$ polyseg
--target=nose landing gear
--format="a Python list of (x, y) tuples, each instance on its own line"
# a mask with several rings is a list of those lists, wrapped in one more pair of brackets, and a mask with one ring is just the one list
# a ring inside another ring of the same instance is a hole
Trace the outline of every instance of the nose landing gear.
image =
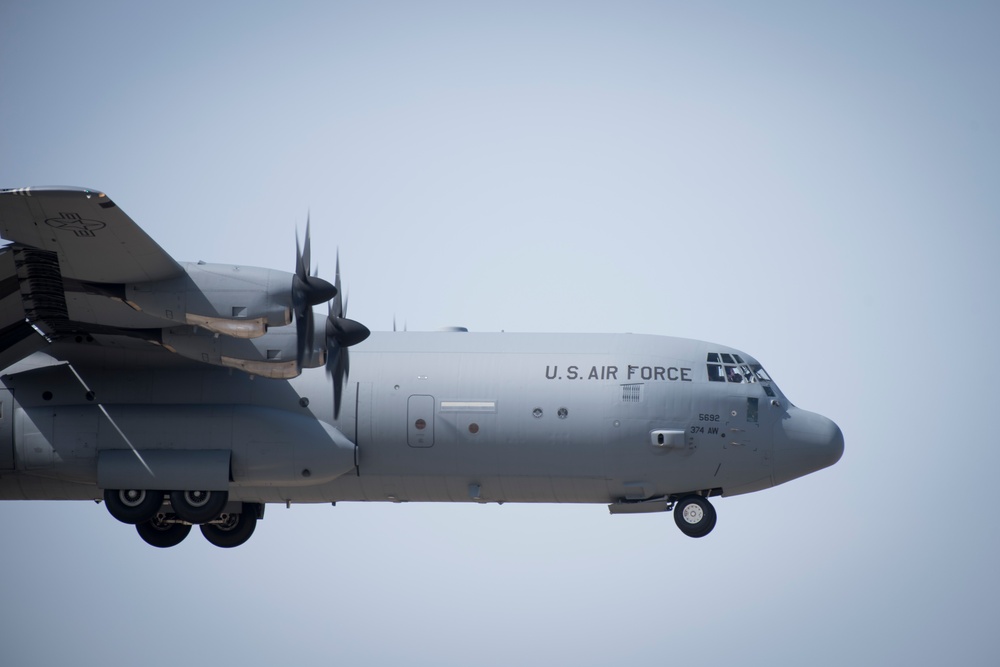
[(676, 525), (685, 535), (695, 538), (700, 538), (710, 533), (715, 526), (717, 518), (716, 512), (713, 506), (705, 497), (697, 495), (687, 495), (676, 502), (674, 509), (674, 517)]

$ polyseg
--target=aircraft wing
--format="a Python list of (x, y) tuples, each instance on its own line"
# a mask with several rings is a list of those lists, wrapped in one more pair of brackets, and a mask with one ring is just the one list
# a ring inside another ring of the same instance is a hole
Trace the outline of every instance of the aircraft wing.
[[(253, 267), (205, 264), (178, 264), (101, 191), (65, 186), (0, 190), (0, 237), (14, 242), (0, 249), (0, 370), (51, 343), (50, 356), (84, 358), (91, 343), (105, 351), (155, 347), (176, 360), (181, 359), (241, 370), (264, 377), (285, 378), (297, 376), (303, 369), (326, 365), (331, 330), (336, 333), (337, 351), (367, 338), (368, 329), (344, 316), (338, 286), (308, 274), (311, 268), (308, 229), (303, 251), (299, 250), (295, 273)], [(312, 307), (337, 296), (326, 319), (318, 322), (312, 315)]]
[(120, 288), (124, 284), (153, 282), (185, 275), (184, 269), (104, 194), (94, 190), (69, 187), (33, 187), (0, 190), (0, 237), (14, 243), (0, 249), (0, 370), (46, 347), (56, 337), (68, 334), (98, 334), (124, 324), (134, 327), (144, 317), (122, 301), (100, 296), (102, 290)]
[(95, 190), (67, 187), (33, 187), (18, 189), (0, 190), (0, 236), (20, 245), (56, 253), (61, 277), (94, 283), (138, 283), (172, 278), (184, 274), (181, 266), (173, 259), (104, 194)]

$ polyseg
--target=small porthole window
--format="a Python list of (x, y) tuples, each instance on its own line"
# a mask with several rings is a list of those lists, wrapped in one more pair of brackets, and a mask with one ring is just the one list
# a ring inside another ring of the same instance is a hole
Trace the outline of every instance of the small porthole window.
[(426, 421), (423, 419), (417, 419), (414, 424), (416, 429), (419, 430), (424, 430), (426, 427)]
[(42, 395), (43, 400), (48, 401), (50, 401), (53, 397), (53, 395), (51, 391), (44, 391)]
[(476, 434), (479, 432), (480, 428), (478, 424), (476, 423), (471, 423), (468, 428), (469, 432), (472, 434)]
[(560, 407), (557, 413), (557, 416), (561, 419), (566, 419), (568, 415), (568, 410), (564, 407)]
[(536, 407), (533, 411), (532, 413), (535, 418), (541, 418), (543, 414), (542, 408)]

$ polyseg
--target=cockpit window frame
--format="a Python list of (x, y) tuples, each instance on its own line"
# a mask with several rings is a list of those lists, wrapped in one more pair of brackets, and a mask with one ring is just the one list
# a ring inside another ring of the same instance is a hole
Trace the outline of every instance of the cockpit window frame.
[(708, 352), (706, 357), (707, 361), (706, 370), (709, 381), (737, 384), (745, 383), (761, 385), (766, 395), (773, 398), (776, 394), (772, 386), (773, 380), (759, 363), (744, 360), (739, 354), (731, 353)]

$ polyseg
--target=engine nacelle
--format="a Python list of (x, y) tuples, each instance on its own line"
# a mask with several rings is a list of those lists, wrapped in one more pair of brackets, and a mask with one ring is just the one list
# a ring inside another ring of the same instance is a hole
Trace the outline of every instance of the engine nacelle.
[(315, 368), (325, 364), (327, 352), (325, 346), (325, 318), (314, 322), (314, 349), (306, 351), (301, 368), (297, 362), (297, 336), (295, 327), (271, 329), (264, 336), (247, 339), (219, 336), (209, 332), (193, 330), (187, 327), (163, 330), (160, 337), (161, 344), (183, 357), (197, 361), (242, 370), (253, 375), (278, 379), (287, 379), (298, 376), (303, 368)]
[(292, 299), (291, 294), (293, 274), (276, 270), (199, 262), (182, 264), (186, 274), (177, 278), (149, 283), (133, 283), (125, 286), (125, 301), (134, 308), (151, 315), (180, 324), (194, 325), (216, 333), (238, 338), (253, 338), (263, 335), (269, 327), (280, 327), (290, 323), (292, 318)]

